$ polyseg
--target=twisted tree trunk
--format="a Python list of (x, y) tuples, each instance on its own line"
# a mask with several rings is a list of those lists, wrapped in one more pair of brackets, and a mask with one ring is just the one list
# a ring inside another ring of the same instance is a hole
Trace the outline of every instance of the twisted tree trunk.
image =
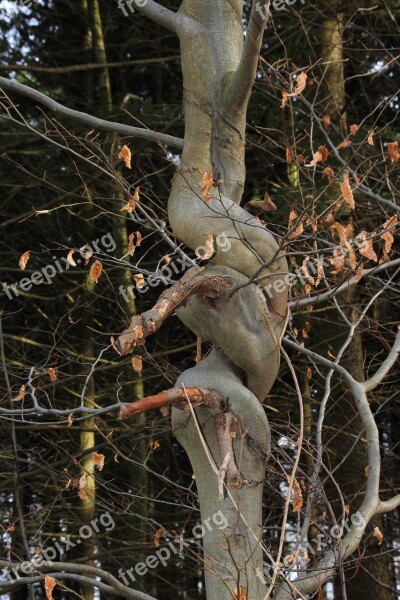
[[(245, 597), (251, 600), (260, 600), (265, 592), (262, 574), (262, 489), (270, 441), (268, 421), (261, 404), (275, 380), (279, 367), (279, 341), (286, 323), (287, 290), (284, 284), (268, 305), (260, 287), (248, 281), (258, 272), (261, 284), (271, 283), (277, 273), (287, 272), (287, 266), (271, 233), (239, 206), (245, 179), (245, 129), (247, 105), (254, 79), (265, 20), (253, 9), (244, 45), (242, 21), (242, 3), (238, 0), (229, 3), (224, 0), (184, 0), (178, 13), (177, 32), (180, 38), (184, 87), (185, 139), (181, 164), (174, 179), (168, 207), (169, 220), (175, 234), (193, 249), (204, 244), (209, 236), (226, 235), (231, 247), (227, 253), (218, 248), (206, 273), (225, 282), (227, 289), (216, 299), (202, 288), (194, 293), (184, 307), (177, 310), (178, 317), (203, 339), (212, 341), (216, 347), (209, 356), (198, 365), (182, 374), (176, 384), (214, 389), (230, 399), (227, 413), (216, 413), (205, 408), (196, 409), (196, 415), (173, 408), (173, 428), (176, 436), (189, 455), (197, 485), (205, 534), (203, 539), (207, 597), (220, 600)], [(210, 191), (211, 199), (206, 200), (201, 191), (204, 173), (212, 173), (216, 185)], [(215, 468), (228, 463), (227, 485), (222, 498)], [(223, 527), (215, 525), (215, 516), (221, 510), (224, 516)], [(240, 477), (229, 477), (229, 466), (232, 462)], [(225, 434), (229, 438), (225, 447), (221, 440)]]

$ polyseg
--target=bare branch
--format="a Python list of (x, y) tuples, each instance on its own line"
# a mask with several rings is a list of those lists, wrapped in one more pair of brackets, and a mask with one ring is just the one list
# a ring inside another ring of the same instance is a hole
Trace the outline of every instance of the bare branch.
[(198, 387), (190, 387), (186, 388), (176, 387), (145, 398), (132, 403), (122, 405), (118, 417), (121, 421), (127, 419), (132, 416), (154, 409), (173, 405), (177, 408), (184, 410), (188, 410), (188, 400), (195, 407), (202, 405), (212, 408), (223, 409), (227, 402), (225, 397), (217, 391)]
[(232, 105), (233, 111), (241, 111), (246, 108), (251, 92), (255, 78), (261, 45), (266, 24), (268, 20), (269, 12), (269, 2), (261, 7), (259, 2), (253, 0), (251, 13), (242, 54), (238, 68), (232, 76), (230, 80), (227, 98)]
[(362, 384), (366, 392), (369, 392), (373, 390), (379, 385), (389, 372), (398, 359), (400, 352), (400, 325), (399, 327), (399, 331), (396, 336), (395, 342), (389, 354), (386, 359), (376, 373), (369, 379)]
[[(81, 574), (91, 577), (98, 577), (106, 582), (124, 598), (135, 600), (155, 600), (153, 597), (138, 591), (133, 590), (123, 584), (116, 578), (106, 571), (92, 566), (74, 563), (45, 561), (41, 562), (37, 561), (34, 563), (28, 563), (32, 570), (38, 573), (46, 573), (51, 574), (57, 570), (63, 571), (77, 576)], [(4, 560), (0, 560), (0, 568), (19, 571), (22, 564), (26, 565), (26, 563), (11, 563)], [(21, 571), (20, 580), (23, 584), (30, 583), (30, 577), (26, 578), (21, 576), (24, 571)], [(63, 577), (65, 573), (53, 573), (59, 578)], [(98, 585), (95, 579), (88, 580), (95, 585)], [(3, 586), (3, 582), (0, 582), (0, 590)], [(4, 582), (4, 586), (8, 586), (8, 582)]]
[(5, 64), (0, 64), (0, 71), (21, 71), (51, 74), (62, 74), (103, 69), (107, 68), (108, 69), (125, 67), (137, 65), (156, 64), (179, 59), (179, 56), (168, 56), (164, 57), (131, 60), (101, 63), (91, 63), (71, 65), (60, 67), (43, 67), (35, 65)]
[(130, 136), (167, 145), (179, 149), (183, 149), (183, 140), (166, 134), (159, 133), (149, 130), (113, 122), (98, 118), (83, 112), (71, 109), (55, 101), (44, 94), (30, 87), (0, 76), (0, 87), (20, 93), (42, 104), (51, 110), (64, 116), (98, 129), (114, 132), (123, 135), (130, 135)]
[(396, 509), (400, 506), (400, 495), (398, 495), (386, 501), (380, 501), (380, 502), (377, 509), (376, 514), (381, 514), (383, 513), (392, 511)]
[(148, 0), (144, 6), (135, 5), (135, 10), (147, 17), (154, 22), (176, 33), (177, 31), (178, 19), (178, 15), (172, 11), (163, 7), (153, 0)]

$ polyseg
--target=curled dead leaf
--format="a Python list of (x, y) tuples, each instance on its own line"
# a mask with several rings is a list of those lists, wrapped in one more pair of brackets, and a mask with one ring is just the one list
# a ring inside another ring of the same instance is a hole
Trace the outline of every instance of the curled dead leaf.
[(321, 154), (322, 158), (322, 162), (325, 163), (329, 157), (330, 155), (330, 153), (326, 147), (322, 145), (321, 144), (318, 148), (318, 152)]
[[(294, 240), (298, 238), (303, 232), (304, 230), (303, 219), (300, 220), (300, 221), (292, 232), (288, 235), (288, 239), (290, 240)], [(299, 218), (297, 213), (293, 210), (290, 211), (288, 225), (289, 231), (298, 219)]]
[(263, 203), (265, 207), (265, 210), (269, 212), (273, 212), (277, 210), (277, 206), (276, 205), (272, 200), (268, 193), (265, 193), (263, 199)]
[(384, 254), (384, 259), (387, 260), (391, 251), (394, 241), (394, 237), (391, 231), (397, 226), (398, 222), (398, 216), (399, 215), (395, 214), (388, 220), (383, 224), (383, 228), (384, 232), (382, 233), (381, 238), (385, 241)]
[(135, 251), (134, 236), (136, 234), (132, 233), (131, 233), (128, 238), (128, 254), (132, 256), (134, 256), (133, 255)]
[(355, 203), (352, 188), (351, 190), (350, 182), (348, 177), (346, 177), (340, 184), (340, 188), (343, 196), (346, 202), (350, 205), (352, 209), (355, 209)]
[(338, 274), (344, 270), (345, 255), (343, 250), (342, 248), (338, 248), (333, 250), (333, 257), (328, 259), (328, 260), (335, 268), (335, 270), (331, 272), (333, 273), (331, 274)]
[(73, 255), (75, 251), (76, 250), (72, 249), (68, 252), (67, 259), (67, 264), (68, 262), (71, 266), (75, 267), (77, 263), (75, 261), (73, 258)]
[(370, 130), (368, 134), (368, 143), (370, 146), (374, 146), (374, 130)]
[(285, 91), (282, 91), (282, 99), (281, 108), (284, 108), (286, 106), (289, 97), (294, 97), (302, 93), (306, 87), (308, 75), (304, 72), (301, 72), (298, 76), (296, 80), (296, 85), (293, 93), (289, 93)]
[(305, 167), (313, 167), (317, 165), (317, 163), (322, 161), (322, 154), (318, 151), (314, 153), (313, 158), (311, 162), (307, 164), (305, 164)]
[(96, 452), (92, 454), (92, 460), (95, 467), (100, 471), (102, 471), (104, 467), (105, 457), (103, 454), (100, 454)]
[(328, 177), (329, 183), (331, 185), (335, 178), (333, 169), (330, 167), (326, 167), (323, 172), (323, 176), (326, 177), (324, 176)]
[(301, 269), (301, 271), (309, 284), (312, 286), (316, 285), (315, 284), (315, 280), (309, 272), (308, 267), (308, 265), (311, 259), (308, 255), (304, 260)]
[(208, 234), (206, 241), (204, 246), (199, 246), (196, 250), (196, 256), (202, 260), (207, 260), (211, 258), (214, 254), (215, 252), (214, 243), (214, 239), (212, 234)]
[(21, 385), (18, 395), (14, 398), (11, 400), (14, 402), (22, 401), (24, 399), (26, 387), (24, 383), (23, 385)]
[(102, 264), (100, 261), (96, 260), (93, 264), (91, 268), (89, 273), (89, 277), (97, 283), (98, 280), (101, 275), (102, 271)]
[(133, 278), (136, 284), (136, 286), (138, 289), (142, 289), (144, 287), (145, 283), (144, 277), (143, 274), (139, 273), (134, 275)]
[(366, 231), (362, 230), (358, 236), (356, 236), (355, 240), (359, 253), (370, 260), (377, 262), (378, 261), (376, 253), (373, 247), (373, 242), (372, 238), (367, 238), (368, 235)]
[(87, 492), (86, 494), (85, 487), (87, 483), (87, 475), (82, 475), (79, 480), (78, 485), (79, 490), (78, 491), (78, 495), (81, 500), (85, 500), (88, 499)]
[(377, 538), (378, 544), (379, 545), (381, 545), (383, 543), (384, 537), (382, 533), (379, 528), (380, 527), (375, 527), (374, 529), (373, 536)]
[(331, 119), (330, 115), (326, 114), (321, 120), (325, 130), (328, 130), (330, 126), (331, 120)]
[(57, 583), (55, 578), (47, 575), (45, 577), (44, 583), (46, 596), (46, 600), (54, 600), (53, 597), (52, 593)]
[(207, 202), (212, 200), (212, 197), (209, 192), (210, 190), (213, 186), (213, 177), (212, 173), (206, 172), (204, 172), (202, 180), (201, 193), (203, 200)]
[(400, 158), (399, 147), (399, 145), (397, 141), (389, 143), (388, 144), (388, 154), (392, 164), (396, 163)]
[(22, 254), (19, 260), (19, 266), (21, 270), (23, 270), (25, 269), (30, 257), (31, 251), (26, 251), (26, 252)]
[(53, 368), (49, 368), (48, 371), (49, 376), (51, 381), (54, 382), (57, 380), (57, 369)]
[(142, 359), (140, 356), (134, 355), (132, 358), (132, 366), (135, 372), (140, 376), (142, 375), (143, 363)]
[(128, 169), (131, 169), (131, 152), (127, 145), (123, 145), (118, 155), (118, 158), (124, 161), (125, 165)]
[(168, 533), (165, 529), (161, 528), (157, 530), (154, 537), (154, 544), (158, 549), (160, 545), (160, 541), (161, 537), (165, 537), (164, 538), (168, 535)]
[(355, 124), (352, 124), (350, 127), (350, 131), (353, 136), (356, 134), (359, 129), (359, 125)]
[(324, 267), (324, 263), (323, 259), (321, 259), (317, 261), (317, 279), (315, 283), (316, 287), (317, 286), (319, 285), (321, 281), (325, 279)]
[(350, 140), (346, 140), (342, 142), (337, 146), (337, 150), (339, 150), (347, 148), (352, 145), (352, 142)]
[(363, 267), (364, 266), (360, 265), (357, 270), (356, 274), (354, 278), (354, 283), (356, 284), (362, 279), (363, 275)]
[(291, 476), (287, 476), (287, 477), (289, 484), (292, 482), (292, 486), (293, 498), (292, 502), (293, 506), (293, 512), (297, 512), (302, 508), (303, 504), (303, 498), (301, 488), (299, 484), (296, 479), (295, 479)]

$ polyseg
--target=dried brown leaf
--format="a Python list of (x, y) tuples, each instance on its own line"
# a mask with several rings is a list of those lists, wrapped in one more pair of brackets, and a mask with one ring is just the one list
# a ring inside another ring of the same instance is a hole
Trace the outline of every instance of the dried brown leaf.
[(232, 595), (232, 600), (248, 600), (248, 596), (245, 590), (242, 586), (240, 586), (239, 591), (237, 589), (233, 590)]
[(139, 273), (141, 274), (135, 274), (133, 277), (134, 280), (138, 289), (142, 289), (144, 287), (145, 283), (144, 277), (143, 274)]
[(323, 176), (325, 177), (326, 175), (328, 178), (330, 186), (334, 180), (335, 177), (333, 169), (330, 167), (326, 167), (323, 172)]
[(54, 382), (57, 380), (57, 369), (53, 368), (49, 368), (48, 371), (49, 376), (51, 381)]
[(215, 253), (214, 244), (214, 239), (212, 234), (208, 234), (205, 244), (206, 251), (204, 255), (202, 256), (202, 260), (207, 260), (211, 258), (214, 254)]
[(322, 157), (321, 161), (324, 163), (326, 162), (330, 155), (330, 153), (326, 147), (322, 145), (321, 144), (318, 148), (318, 152), (320, 153)]
[(127, 145), (123, 145), (118, 155), (118, 158), (124, 161), (125, 165), (128, 169), (131, 169), (131, 152)]
[(75, 267), (77, 263), (75, 261), (73, 258), (73, 255), (75, 251), (74, 249), (70, 249), (67, 256), (67, 261), (71, 266)]
[(335, 267), (335, 270), (331, 272), (333, 273), (331, 274), (338, 274), (344, 270), (344, 268), (345, 256), (342, 248), (338, 248), (333, 250), (333, 257), (327, 260)]
[(212, 173), (204, 172), (202, 180), (201, 193), (203, 200), (207, 202), (212, 200), (212, 197), (209, 192), (210, 190), (213, 186), (213, 177)]
[(25, 269), (30, 257), (31, 251), (27, 251), (23, 254), (22, 254), (19, 260), (19, 266), (21, 270), (23, 270)]
[(129, 235), (128, 240), (128, 254), (132, 256), (134, 256), (133, 255), (135, 251), (135, 247), (134, 238), (135, 234), (133, 232)]
[(92, 454), (92, 460), (95, 467), (100, 471), (102, 471), (104, 467), (105, 457), (103, 454), (100, 454), (96, 452)]
[(383, 543), (384, 537), (382, 533), (379, 528), (380, 527), (376, 527), (374, 528), (373, 537), (376, 537), (378, 542), (378, 545), (380, 545)]
[(350, 223), (345, 227), (340, 224), (341, 223), (336, 222), (330, 227), (330, 231), (335, 230), (339, 233), (340, 243), (343, 245), (348, 242), (351, 238), (353, 231), (353, 225), (354, 224)]
[(294, 95), (298, 95), (302, 93), (306, 87), (308, 75), (304, 72), (301, 72), (298, 76), (296, 80), (296, 86), (293, 92), (294, 93), (289, 95)]
[(46, 596), (46, 600), (54, 600), (53, 597), (52, 593), (57, 583), (55, 578), (48, 575), (46, 575), (45, 578), (44, 583)]
[(351, 190), (350, 182), (348, 177), (346, 177), (340, 184), (340, 188), (343, 196), (346, 202), (350, 205), (352, 209), (355, 209), (355, 203), (352, 188)]
[(363, 256), (370, 260), (377, 262), (378, 259), (373, 247), (373, 242), (372, 238), (368, 238), (367, 232), (363, 230), (355, 239), (359, 253)]
[(100, 261), (96, 260), (93, 264), (91, 268), (89, 273), (89, 277), (97, 283), (98, 280), (101, 275), (102, 271), (102, 264)]
[(292, 149), (288, 146), (286, 149), (286, 159), (289, 165), (290, 164), (293, 162), (293, 153)]
[(346, 140), (342, 142), (337, 146), (337, 150), (339, 150), (347, 148), (352, 145), (352, 142), (350, 140)]
[(277, 210), (277, 206), (276, 205), (272, 200), (268, 193), (266, 193), (264, 194), (263, 203), (265, 208), (263, 209), (269, 212), (273, 212)]
[(168, 533), (165, 529), (161, 528), (157, 530), (154, 537), (154, 544), (158, 549), (160, 546), (160, 541), (161, 537), (165, 537), (164, 538), (168, 535)]
[(385, 241), (384, 256), (385, 260), (387, 260), (391, 251), (392, 246), (394, 242), (394, 237), (390, 230), (394, 229), (398, 223), (398, 215), (396, 214), (386, 221), (383, 225), (384, 232), (382, 233), (381, 238)]
[(11, 400), (14, 402), (22, 401), (24, 399), (26, 387), (24, 383), (23, 385), (21, 385), (18, 395), (14, 398)]
[(305, 72), (301, 72), (298, 76), (296, 80), (296, 85), (293, 93), (289, 93), (285, 91), (282, 91), (282, 99), (281, 108), (285, 107), (288, 101), (288, 98), (296, 96), (302, 93), (306, 87), (307, 81), (307, 75)]
[(370, 146), (374, 146), (374, 130), (370, 130), (368, 134), (368, 143)]
[(355, 124), (352, 124), (350, 127), (351, 134), (354, 136), (357, 132), (359, 129), (359, 125)]
[(309, 256), (304, 259), (301, 269), (301, 271), (304, 275), (307, 281), (310, 285), (315, 286), (315, 280), (309, 272), (308, 267), (308, 265), (310, 261), (310, 257)]
[(325, 130), (328, 130), (330, 126), (331, 120), (330, 114), (329, 116), (328, 114), (324, 116), (321, 121), (322, 121), (323, 127), (324, 125)]
[(311, 162), (307, 164), (305, 164), (305, 167), (313, 167), (317, 165), (319, 161), (320, 162), (321, 162), (323, 158), (322, 154), (318, 151), (314, 153), (313, 158)]
[(78, 484), (79, 489), (78, 491), (78, 495), (81, 500), (85, 500), (89, 498), (88, 497), (86, 491), (85, 492), (85, 487), (87, 483), (87, 477), (88, 476), (84, 475), (80, 477)]
[(320, 284), (321, 281), (325, 279), (324, 267), (324, 263), (323, 259), (321, 259), (317, 261), (317, 279), (315, 283), (316, 287)]
[(392, 164), (396, 163), (400, 158), (399, 147), (399, 145), (397, 141), (389, 143), (388, 144), (388, 154)]
[(139, 378), (142, 374), (143, 364), (142, 357), (135, 355), (132, 358), (132, 366), (134, 370), (139, 376)]
[(357, 272), (354, 278), (354, 283), (356, 284), (362, 279), (363, 275), (363, 267), (364, 266), (360, 265), (357, 270)]
[(303, 504), (303, 498), (300, 485), (299, 484), (296, 479), (295, 479), (291, 476), (287, 476), (289, 484), (293, 481), (292, 490), (294, 495), (293, 498), (292, 502), (293, 506), (293, 512), (297, 512), (302, 508)]

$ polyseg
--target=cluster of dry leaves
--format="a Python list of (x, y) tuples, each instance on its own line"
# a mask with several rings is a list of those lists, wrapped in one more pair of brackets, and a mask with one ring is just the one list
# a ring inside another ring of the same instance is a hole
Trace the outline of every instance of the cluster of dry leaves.
[[(389, 260), (398, 224), (398, 214), (394, 215), (373, 232), (369, 234), (366, 230), (362, 230), (354, 237), (352, 222), (345, 226), (335, 220), (334, 213), (338, 208), (340, 204), (326, 216), (319, 220), (313, 216), (304, 215), (299, 216), (293, 209), (290, 213), (288, 226), (289, 230), (288, 241), (295, 241), (304, 231), (305, 227), (309, 225), (315, 233), (328, 225), (332, 235), (339, 237), (339, 242), (333, 251), (333, 256), (325, 260), (321, 259), (316, 262), (313, 271), (318, 273), (315, 278), (310, 272), (310, 255), (305, 258), (300, 269), (307, 280), (306, 293), (310, 293), (312, 287), (316, 287), (326, 278), (324, 269), (329, 264), (334, 267), (330, 274), (337, 275), (343, 272), (347, 264), (355, 274), (355, 284), (362, 278), (364, 263), (368, 260), (381, 264)], [(354, 197), (347, 177), (342, 183), (341, 189), (344, 200), (352, 206), (354, 202)], [(380, 259), (379, 260), (374, 244), (380, 240), (384, 241)], [(291, 258), (292, 265), (297, 266), (295, 259)]]

